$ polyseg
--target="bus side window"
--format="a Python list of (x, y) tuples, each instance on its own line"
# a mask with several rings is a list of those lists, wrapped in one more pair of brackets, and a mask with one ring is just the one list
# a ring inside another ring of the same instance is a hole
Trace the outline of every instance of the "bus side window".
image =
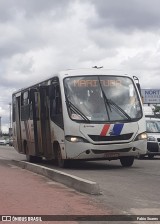
[(29, 100), (28, 91), (24, 92), (23, 91), (21, 98), (21, 120), (24, 121), (29, 119), (30, 113), (30, 109)]
[(59, 86), (56, 86), (54, 89), (55, 93), (53, 98), (50, 100), (51, 104), (51, 118), (52, 118), (57, 115), (62, 114), (62, 107), (61, 98)]
[(15, 113), (16, 115), (16, 97), (14, 94), (12, 101), (12, 121), (14, 122), (16, 121), (15, 117), (16, 119)]
[(57, 85), (51, 90), (54, 91), (53, 97), (50, 98), (50, 114), (51, 118), (58, 126), (63, 127), (63, 123), (62, 110), (62, 105), (61, 96), (60, 89), (59, 85)]
[(39, 93), (37, 92), (35, 92), (35, 106), (36, 116), (36, 120), (39, 120), (39, 114), (40, 112), (39, 113), (40, 108), (38, 107), (40, 107), (39, 102)]

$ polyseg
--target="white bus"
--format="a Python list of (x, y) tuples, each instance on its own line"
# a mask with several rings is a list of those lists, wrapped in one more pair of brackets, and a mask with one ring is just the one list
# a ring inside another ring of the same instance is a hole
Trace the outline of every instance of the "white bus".
[(141, 98), (136, 84), (133, 79), (116, 71), (112, 72), (110, 70), (93, 68), (90, 69), (66, 70), (44, 81), (18, 91), (13, 94), (13, 143), (15, 148), (19, 153), (26, 154), (27, 161), (36, 162), (44, 158), (51, 160), (55, 160), (60, 167), (66, 167), (70, 164), (72, 160), (107, 160), (120, 159), (122, 166), (127, 167), (132, 166), (135, 157), (146, 153), (147, 147), (147, 143), (146, 126), (142, 106)]

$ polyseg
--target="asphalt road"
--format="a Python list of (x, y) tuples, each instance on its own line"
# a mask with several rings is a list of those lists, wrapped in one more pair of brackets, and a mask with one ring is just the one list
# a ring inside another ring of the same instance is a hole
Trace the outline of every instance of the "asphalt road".
[[(102, 194), (98, 196), (89, 196), (94, 200), (104, 205), (104, 207), (109, 207), (119, 214), (151, 215), (160, 215), (160, 157), (156, 156), (155, 159), (149, 160), (150, 159), (139, 160), (137, 159), (131, 168), (125, 168), (121, 167), (120, 163), (121, 162), (117, 161), (81, 162), (73, 164), (72, 168), (64, 170), (54, 166), (51, 163), (44, 161), (42, 165), (53, 168), (58, 170), (62, 170), (70, 174), (93, 181), (98, 182), (100, 186)], [(25, 156), (19, 154), (11, 147), (6, 147), (4, 152), (0, 151), (0, 157), (11, 159), (16, 159), (21, 160), (25, 159)]]
[[(72, 168), (65, 170), (67, 173), (99, 183), (102, 195), (96, 197), (97, 200), (103, 202), (104, 206), (111, 205), (109, 206), (118, 212), (116, 213), (120, 214), (151, 215), (160, 215), (160, 157), (156, 156), (154, 159), (150, 160), (146, 158), (142, 160), (136, 159), (133, 167), (129, 168), (123, 168), (118, 160), (116, 161), (81, 162), (77, 164), (74, 164)], [(46, 164), (46, 166), (54, 167), (52, 165)], [(59, 170), (64, 170), (59, 168), (55, 168)]]

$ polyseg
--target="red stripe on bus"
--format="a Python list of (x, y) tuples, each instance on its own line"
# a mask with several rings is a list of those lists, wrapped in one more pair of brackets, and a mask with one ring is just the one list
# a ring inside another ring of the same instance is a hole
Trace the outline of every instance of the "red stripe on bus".
[(105, 124), (103, 127), (103, 128), (100, 134), (102, 136), (106, 136), (107, 133), (110, 126), (109, 124)]

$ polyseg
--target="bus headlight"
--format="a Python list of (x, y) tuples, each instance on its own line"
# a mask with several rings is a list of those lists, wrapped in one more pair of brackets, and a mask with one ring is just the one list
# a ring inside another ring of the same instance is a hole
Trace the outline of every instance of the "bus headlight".
[(70, 142), (75, 143), (80, 142), (84, 142), (88, 143), (89, 142), (85, 139), (81, 137), (77, 136), (65, 136), (65, 139)]
[(144, 132), (136, 136), (135, 141), (140, 140), (144, 140), (148, 138), (146, 137), (148, 137), (146, 132)]

